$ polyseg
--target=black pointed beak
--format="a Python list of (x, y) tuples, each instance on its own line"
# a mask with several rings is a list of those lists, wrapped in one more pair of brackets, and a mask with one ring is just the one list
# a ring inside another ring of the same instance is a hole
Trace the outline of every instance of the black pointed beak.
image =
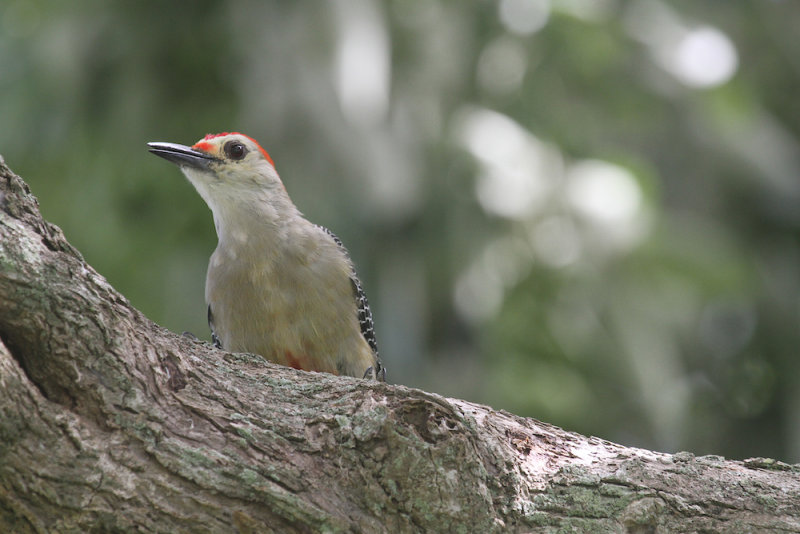
[(147, 144), (150, 152), (178, 165), (203, 169), (207, 169), (210, 163), (217, 159), (206, 153), (195, 150), (187, 146), (173, 143), (163, 142), (151, 142)]

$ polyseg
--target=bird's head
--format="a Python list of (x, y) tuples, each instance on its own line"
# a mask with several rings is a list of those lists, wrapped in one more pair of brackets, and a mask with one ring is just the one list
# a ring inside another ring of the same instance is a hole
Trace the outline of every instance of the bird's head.
[(240, 133), (227, 133), (209, 134), (190, 147), (174, 143), (160, 142), (148, 143), (150, 152), (177, 164), (215, 214), (222, 211), (228, 206), (240, 206), (250, 200), (266, 200), (277, 191), (285, 194), (285, 190), (270, 156), (254, 139)]

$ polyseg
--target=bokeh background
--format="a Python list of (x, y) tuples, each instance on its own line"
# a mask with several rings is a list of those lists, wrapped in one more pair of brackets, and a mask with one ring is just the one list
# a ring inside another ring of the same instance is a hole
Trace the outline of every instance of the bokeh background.
[(177, 332), (188, 330), (207, 338), (203, 289), (207, 259), (217, 242), (209, 210), (174, 166), (147, 153), (146, 141), (192, 143), (208, 132), (248, 132), (271, 153), (292, 197), (309, 219), (332, 228), (349, 247), (370, 298), (390, 381), (483, 403), (633, 446), (736, 457), (766, 456), (800, 462), (800, 2), (687, 0), (334, 0), (329, 2), (240, 0), (195, 2), (3, 0), (0, 11), (0, 154), (33, 188), (45, 217), (60, 226), (89, 262), (151, 319)]

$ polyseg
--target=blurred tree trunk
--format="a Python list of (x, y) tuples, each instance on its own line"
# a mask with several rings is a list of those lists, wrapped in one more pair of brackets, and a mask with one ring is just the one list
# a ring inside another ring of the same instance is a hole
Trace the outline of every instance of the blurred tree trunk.
[(81, 258), (56, 227), (42, 220), (28, 187), (0, 161), (0, 532), (512, 532), (516, 531), (743, 532), (770, 530), (800, 532), (800, 468), (766, 460), (738, 462), (686, 454), (670, 455), (628, 448), (480, 406), (403, 387), (299, 371), (272, 365), (253, 355), (226, 353), (161, 329), (138, 312)]

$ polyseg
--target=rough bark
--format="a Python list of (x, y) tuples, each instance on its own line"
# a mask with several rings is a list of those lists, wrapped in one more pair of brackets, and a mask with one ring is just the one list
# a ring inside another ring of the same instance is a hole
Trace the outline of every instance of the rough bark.
[(671, 455), (625, 447), (482, 406), (400, 386), (299, 371), (273, 365), (254, 355), (227, 353), (162, 329), (137, 311), (80, 257), (58, 228), (42, 220), (28, 187), (0, 161), (0, 532), (750, 532), (800, 532), (800, 468), (769, 460), (732, 461), (683, 453)]

